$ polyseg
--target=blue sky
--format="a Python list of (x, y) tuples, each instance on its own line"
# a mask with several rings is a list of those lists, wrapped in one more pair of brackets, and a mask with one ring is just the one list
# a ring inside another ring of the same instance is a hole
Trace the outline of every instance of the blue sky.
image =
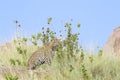
[(0, 43), (5, 42), (3, 41), (11, 40), (15, 34), (16, 25), (12, 22), (15, 20), (18, 20), (22, 26), (24, 36), (28, 36), (33, 33), (37, 33), (37, 32), (41, 31), (41, 27), (47, 27), (48, 25), (46, 24), (47, 20), (47, 18), (52, 17), (53, 19), (51, 29), (53, 29), (55, 31), (62, 30), (64, 23), (68, 21), (68, 22), (72, 19), (73, 19), (73, 23), (74, 25), (78, 23), (82, 24), (81, 25), (81, 28), (78, 30), (75, 29), (73, 25), (73, 32), (77, 32), (76, 31), (80, 32), (80, 42), (83, 44), (93, 44), (101, 46), (103, 46), (107, 40), (113, 29), (120, 25), (120, 4), (119, 6), (120, 0), (1, 0), (0, 5)]

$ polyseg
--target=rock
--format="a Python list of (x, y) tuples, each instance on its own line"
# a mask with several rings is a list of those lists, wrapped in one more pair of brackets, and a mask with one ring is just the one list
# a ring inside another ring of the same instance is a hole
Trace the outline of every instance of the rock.
[(6, 42), (2, 44), (0, 44), (0, 51), (13, 50), (11, 49), (15, 48), (15, 46), (14, 42), (10, 41), (8, 42)]
[(113, 56), (118, 57), (120, 56), (120, 26), (118, 27), (115, 29), (114, 29), (112, 33), (108, 39), (108, 40), (103, 49), (103, 55)]

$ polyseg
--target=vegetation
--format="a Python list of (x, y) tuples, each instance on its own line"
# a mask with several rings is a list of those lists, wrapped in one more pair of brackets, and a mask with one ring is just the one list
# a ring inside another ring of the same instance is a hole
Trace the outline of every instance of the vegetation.
[[(33, 71), (28, 71), (27, 76), (28, 77), (22, 78), (18, 75), (11, 75), (16, 72), (12, 71), (9, 74), (5, 75), (5, 80), (17, 80), (21, 79), (26, 80), (66, 80), (120, 80), (120, 61), (114, 58), (107, 56), (109, 57), (103, 57), (102, 54), (102, 50), (99, 50), (97, 55), (96, 53), (91, 54), (87, 53), (82, 47), (83, 46), (79, 44), (79, 37), (80, 33), (72, 33), (72, 23), (66, 22), (64, 28), (65, 26), (66, 35), (65, 39), (61, 38), (64, 36), (61, 34), (60, 33), (61, 40), (61, 44), (56, 52), (51, 66), (45, 64), (45, 65), (40, 66), (40, 69)], [(0, 59), (0, 65), (6, 66), (21, 67), (26, 68), (27, 61), (31, 54), (40, 47), (51, 40), (52, 39), (56, 37), (56, 32), (50, 30), (50, 28), (45, 29), (44, 26), (42, 29), (43, 31), (36, 34), (32, 34), (30, 38), (27, 38), (19, 36), (11, 42), (12, 46), (12, 48), (8, 47), (4, 49), (1, 49), (0, 54), (1, 58)], [(49, 18), (48, 21), (49, 26), (51, 24), (52, 18)], [(76, 28), (80, 28), (80, 24), (77, 24)], [(16, 24), (18, 24), (18, 21), (15, 21)], [(20, 27), (20, 25), (16, 26), (19, 27)], [(24, 73), (23, 76), (25, 76)]]

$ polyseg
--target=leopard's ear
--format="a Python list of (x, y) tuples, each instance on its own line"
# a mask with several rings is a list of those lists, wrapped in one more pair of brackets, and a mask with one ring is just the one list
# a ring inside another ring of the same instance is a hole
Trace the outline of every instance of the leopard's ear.
[(52, 42), (52, 38), (50, 41)]
[(50, 40), (52, 41), (51, 42), (57, 41), (61, 41), (61, 39), (54, 38)]

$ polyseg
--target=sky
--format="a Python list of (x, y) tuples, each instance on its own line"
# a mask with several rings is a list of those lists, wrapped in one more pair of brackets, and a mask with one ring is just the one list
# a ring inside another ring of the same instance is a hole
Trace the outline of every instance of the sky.
[[(52, 25), (50, 28), (55, 31), (63, 30), (64, 25), (66, 22), (70, 22), (72, 18), (73, 30), (73, 32), (80, 32), (80, 37), (79, 35), (80, 43), (86, 45), (91, 45), (102, 46), (105, 44), (109, 37), (111, 33), (116, 27), (120, 26), (120, 4), (119, 6), (120, 0), (1, 0), (0, 3), (0, 43), (2, 43), (11, 40), (15, 35), (16, 28), (16, 24), (12, 21), (17, 20), (18, 20), (22, 27), (23, 36), (29, 36), (32, 34), (34, 34), (41, 31), (41, 27), (48, 27), (47, 23), (47, 19), (50, 17), (52, 17), (52, 21), (51, 25)], [(79, 23), (81, 24), (81, 28), (76, 30), (75, 25)]]

